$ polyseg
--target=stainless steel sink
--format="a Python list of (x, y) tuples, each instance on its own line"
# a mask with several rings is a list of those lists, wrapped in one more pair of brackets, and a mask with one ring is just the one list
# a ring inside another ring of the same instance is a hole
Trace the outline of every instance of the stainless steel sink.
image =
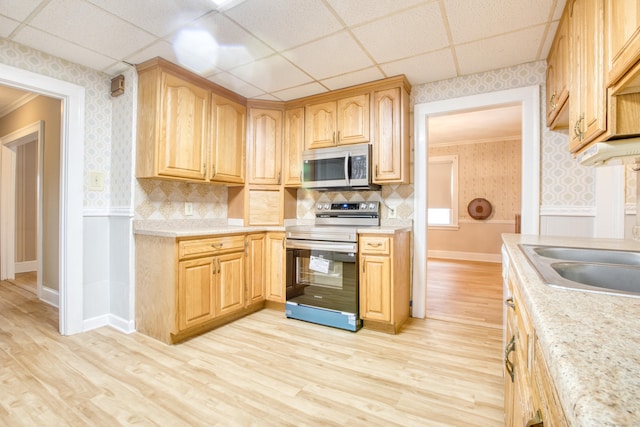
[(551, 286), (592, 292), (635, 297), (640, 297), (640, 252), (597, 249), (561, 247), (556, 246), (526, 245), (518, 245), (545, 283)]

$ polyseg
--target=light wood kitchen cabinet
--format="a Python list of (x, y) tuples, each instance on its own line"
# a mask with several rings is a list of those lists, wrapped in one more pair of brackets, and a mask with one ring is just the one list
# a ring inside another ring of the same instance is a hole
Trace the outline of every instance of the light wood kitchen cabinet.
[(600, 136), (606, 131), (606, 120), (607, 102), (604, 81), (604, 0), (572, 0), (567, 5), (569, 9), (571, 50), (571, 84), (570, 91), (571, 95), (569, 117), (570, 151), (575, 152)]
[(408, 133), (409, 121), (409, 100), (408, 93), (402, 86), (374, 92), (374, 133), (373, 156), (373, 182), (378, 184), (409, 183), (409, 137)]
[(370, 107), (369, 94), (365, 93), (322, 103), (307, 105), (305, 109), (305, 148), (310, 149), (328, 147), (337, 145), (369, 142), (370, 136)]
[(234, 93), (161, 58), (155, 58), (137, 66), (138, 76), (138, 104), (136, 178), (156, 178), (204, 182), (211, 181), (241, 185), (244, 181), (244, 166), (246, 123), (246, 99)]
[[(136, 330), (166, 343), (175, 343), (223, 324), (262, 308), (265, 303), (258, 297), (248, 301), (246, 275), (246, 258), (248, 251), (243, 233), (220, 236), (187, 238), (175, 238), (136, 234)], [(252, 263), (262, 263), (260, 253), (256, 253), (256, 260), (250, 258)]]
[(410, 267), (409, 262), (410, 250), (409, 246), (410, 232), (405, 230), (389, 234), (362, 234), (358, 235), (359, 259), (359, 284), (360, 314), (364, 327), (381, 330), (386, 332), (397, 333), (409, 316), (410, 305), (409, 284)]
[(568, 29), (569, 22), (568, 15), (565, 11), (562, 16), (560, 22), (547, 58), (546, 89), (546, 125), (551, 129), (565, 128), (568, 127), (568, 112), (569, 84), (570, 80), (569, 71), (569, 38)]
[(258, 234), (251, 234), (246, 237), (245, 243), (247, 260), (246, 264), (247, 286), (247, 294), (246, 303), (251, 304), (265, 300), (266, 268), (266, 236), (264, 232)]
[(138, 86), (138, 110), (136, 176), (140, 178), (167, 178), (206, 181), (206, 160), (209, 137), (210, 90), (206, 87), (196, 83), (175, 69), (156, 66), (139, 69)]
[(210, 181), (216, 182), (242, 184), (244, 180), (246, 143), (246, 109), (244, 105), (221, 96), (213, 95), (213, 121), (214, 135), (211, 156)]
[(249, 112), (250, 121), (248, 131), (249, 136), (248, 153), (248, 183), (255, 184), (280, 185), (282, 180), (283, 118), (284, 114), (282, 109), (270, 108), (262, 108), (250, 107)]
[(304, 107), (285, 110), (284, 127), (284, 152), (283, 185), (287, 187), (300, 187), (302, 183), (302, 152), (304, 148)]
[(266, 235), (266, 257), (268, 261), (266, 268), (266, 300), (278, 303), (284, 303), (286, 296), (285, 292), (286, 286), (285, 280), (286, 264), (285, 233), (281, 232), (268, 232)]
[(618, 82), (640, 59), (640, 3), (636, 0), (605, 0), (605, 28), (607, 44), (606, 52), (607, 64), (607, 86), (611, 86)]
[(515, 275), (511, 266), (508, 285), (512, 296), (505, 301), (506, 310), (505, 321), (504, 375), (505, 387), (504, 399), (505, 405), (505, 427), (533, 426), (544, 426), (563, 427), (568, 425), (545, 361), (530, 317), (524, 303), (520, 286), (514, 279)]

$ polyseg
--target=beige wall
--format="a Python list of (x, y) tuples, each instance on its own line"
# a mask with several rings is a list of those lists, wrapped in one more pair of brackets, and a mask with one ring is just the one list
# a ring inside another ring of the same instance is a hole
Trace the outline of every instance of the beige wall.
[(44, 121), (44, 127), (43, 150), (44, 154), (43, 199), (43, 264), (42, 281), (43, 285), (55, 290), (59, 289), (58, 279), (59, 265), (59, 203), (60, 165), (61, 101), (43, 96), (39, 96), (27, 104), (1, 118), (0, 119), (0, 135), (4, 136), (41, 120)]
[[(514, 231), (515, 215), (520, 213), (521, 199), (521, 140), (501, 141), (430, 147), (428, 156), (458, 155), (459, 193), (458, 211), (459, 229), (445, 229), (428, 228), (429, 252), (458, 252), (492, 254), (500, 254), (501, 233)], [(467, 205), (475, 198), (485, 198), (492, 204), (492, 214), (487, 220), (475, 220), (468, 214)]]
[(15, 260), (17, 262), (33, 261), (37, 259), (37, 140), (20, 146), (17, 150), (16, 163), (16, 215)]

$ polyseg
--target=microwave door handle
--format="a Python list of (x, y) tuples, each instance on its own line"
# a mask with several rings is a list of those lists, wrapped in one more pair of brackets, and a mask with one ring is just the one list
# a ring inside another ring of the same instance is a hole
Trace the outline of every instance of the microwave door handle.
[(350, 184), (349, 166), (350, 154), (348, 151), (345, 155), (344, 169), (346, 185), (349, 186)]

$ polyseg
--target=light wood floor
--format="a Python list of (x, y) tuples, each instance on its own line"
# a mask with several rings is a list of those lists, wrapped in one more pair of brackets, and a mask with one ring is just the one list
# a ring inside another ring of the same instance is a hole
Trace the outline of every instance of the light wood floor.
[(503, 321), (502, 315), (503, 295), (501, 268), (501, 264), (497, 263), (462, 261), (429, 258), (427, 265), (427, 317), (429, 318), (482, 326), (486, 326), (501, 329)]
[(168, 346), (137, 333), (126, 335), (107, 327), (70, 337), (61, 337), (57, 331), (58, 311), (39, 301), (29, 292), (5, 282), (0, 282), (0, 426), (84, 426), (149, 425), (178, 426), (503, 426), (503, 399), (501, 346), (502, 332), (496, 328), (448, 321), (411, 319), (401, 333), (395, 336), (366, 330), (353, 333), (284, 318), (283, 312), (264, 310), (179, 345)]
[(34, 294), (37, 294), (37, 272), (33, 271), (35, 272), (31, 272), (19, 273), (15, 274), (15, 279), (11, 280), (10, 282), (15, 285)]

